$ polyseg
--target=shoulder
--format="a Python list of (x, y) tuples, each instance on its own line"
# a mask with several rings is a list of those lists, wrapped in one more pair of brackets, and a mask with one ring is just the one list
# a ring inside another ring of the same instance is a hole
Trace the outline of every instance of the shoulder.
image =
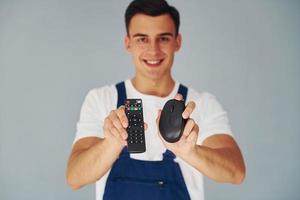
[(112, 94), (116, 93), (116, 89), (115, 84), (110, 84), (112, 85), (106, 85), (99, 87), (95, 87), (91, 89), (88, 91), (88, 95), (89, 95), (96, 97), (102, 97), (103, 95), (105, 96), (110, 95), (114, 95)]
[(187, 100), (190, 101), (195, 101), (199, 103), (206, 103), (210, 101), (215, 101), (216, 99), (215, 95), (213, 95), (213, 94), (206, 91), (198, 91), (195, 89), (191, 87), (188, 87), (188, 91)]
[(188, 89), (187, 102), (190, 101), (194, 101), (196, 105), (195, 114), (195, 115), (199, 115), (203, 119), (213, 115), (223, 113), (225, 112), (221, 104), (215, 95), (211, 93), (206, 91), (202, 91), (200, 92), (190, 87)]
[(108, 109), (109, 110), (113, 109), (116, 107), (117, 97), (117, 91), (114, 83), (110, 85), (107, 85), (99, 87), (96, 87), (89, 90), (85, 98), (85, 102), (88, 103), (94, 104), (97, 108), (101, 108), (100, 109), (104, 107)]
[(196, 105), (195, 109), (191, 115), (191, 116), (201, 128), (201, 132), (197, 142), (197, 144), (202, 144), (205, 139), (212, 135), (221, 133), (223, 134), (227, 134), (232, 136), (232, 133), (229, 122), (227, 112), (219, 102), (216, 97), (216, 96), (208, 92), (199, 92), (194, 89), (189, 87), (188, 96), (187, 101), (194, 101)]
[(88, 97), (94, 98), (94, 99), (103, 101), (107, 101), (111, 100), (115, 96), (117, 96), (117, 92), (115, 84), (110, 84), (112, 85), (105, 85), (100, 87), (96, 87), (89, 90), (87, 96)]

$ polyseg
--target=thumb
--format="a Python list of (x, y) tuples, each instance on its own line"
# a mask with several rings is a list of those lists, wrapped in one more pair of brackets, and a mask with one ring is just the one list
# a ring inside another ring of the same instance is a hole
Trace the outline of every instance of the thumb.
[(144, 130), (147, 130), (148, 128), (148, 124), (144, 122)]
[(158, 115), (156, 119), (156, 123), (159, 124), (160, 117), (161, 115), (161, 111), (163, 110), (159, 109), (158, 111)]
[(177, 93), (174, 98), (175, 99), (179, 101), (183, 100), (183, 96), (181, 94)]

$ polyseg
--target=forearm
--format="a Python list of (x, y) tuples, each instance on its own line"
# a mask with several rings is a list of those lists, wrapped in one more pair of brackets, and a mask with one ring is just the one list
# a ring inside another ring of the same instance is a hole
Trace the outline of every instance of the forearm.
[(199, 171), (210, 178), (218, 182), (227, 182), (235, 184), (239, 184), (243, 181), (245, 174), (245, 167), (243, 161), (244, 160), (240, 160), (240, 156), (238, 156), (239, 152), (237, 152), (231, 148), (221, 148), (215, 149), (203, 146), (196, 145), (192, 153), (188, 155), (179, 156), (184, 160)]
[(100, 139), (99, 141), (89, 148), (83, 151), (76, 153), (71, 157), (68, 165), (67, 174), (67, 179), (69, 184), (73, 189), (77, 189), (87, 184), (92, 183), (96, 181), (102, 177), (111, 167), (114, 162), (118, 157), (122, 147), (116, 143), (112, 143), (112, 142), (105, 139)]

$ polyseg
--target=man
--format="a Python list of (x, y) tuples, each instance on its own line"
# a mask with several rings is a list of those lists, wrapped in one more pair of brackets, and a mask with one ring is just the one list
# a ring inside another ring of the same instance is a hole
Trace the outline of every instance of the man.
[[(239, 147), (232, 136), (226, 113), (213, 95), (206, 93), (200, 93), (189, 87), (186, 95), (176, 94), (181, 85), (171, 77), (171, 69), (175, 53), (180, 49), (182, 40), (179, 30), (179, 12), (163, 0), (134, 0), (127, 8), (125, 16), (127, 34), (124, 41), (125, 46), (132, 57), (135, 68), (135, 76), (130, 80), (126, 80), (123, 85), (126, 92), (127, 98), (139, 98), (143, 100), (143, 108), (145, 124), (146, 152), (139, 154), (127, 154), (126, 145), (128, 120), (125, 114), (124, 107), (116, 104), (121, 94), (114, 85), (94, 89), (89, 92), (83, 104), (80, 115), (80, 119), (77, 125), (77, 132), (67, 169), (67, 181), (71, 188), (76, 189), (88, 184), (96, 182), (96, 200), (103, 199), (204, 199), (203, 190), (203, 174), (216, 181), (237, 184), (241, 184), (245, 176), (245, 165)], [(186, 108), (182, 115), (183, 118), (188, 119), (182, 136), (177, 143), (168, 143), (161, 137), (158, 128), (158, 123), (160, 115), (160, 110), (168, 99), (187, 100)]]

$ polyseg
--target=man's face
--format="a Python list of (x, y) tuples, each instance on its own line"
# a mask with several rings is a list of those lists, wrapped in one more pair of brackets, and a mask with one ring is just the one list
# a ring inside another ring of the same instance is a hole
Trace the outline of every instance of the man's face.
[(171, 65), (172, 67), (175, 52), (180, 49), (181, 43), (181, 35), (176, 36), (176, 30), (175, 25), (170, 16), (166, 14), (167, 15), (156, 16), (154, 17), (142, 14), (136, 14), (131, 20), (129, 27), (129, 36), (125, 36), (125, 45), (128, 50), (132, 55), (134, 64), (136, 68), (136, 76), (142, 76), (145, 78), (155, 79), (159, 79), (166, 75), (170, 75)]

